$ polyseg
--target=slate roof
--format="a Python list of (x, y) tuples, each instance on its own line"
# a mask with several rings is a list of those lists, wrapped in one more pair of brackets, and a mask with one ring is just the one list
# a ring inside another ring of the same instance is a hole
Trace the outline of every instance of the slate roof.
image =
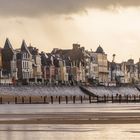
[(103, 48), (99, 45), (99, 46), (96, 51), (96, 53), (100, 53), (104, 54), (104, 52)]
[(14, 50), (8, 38), (7, 37), (4, 45), (4, 49), (11, 49), (12, 52), (14, 52)]
[(23, 40), (22, 43), (21, 48), (21, 52), (25, 52), (29, 54), (31, 57), (31, 54), (26, 44), (25, 40)]

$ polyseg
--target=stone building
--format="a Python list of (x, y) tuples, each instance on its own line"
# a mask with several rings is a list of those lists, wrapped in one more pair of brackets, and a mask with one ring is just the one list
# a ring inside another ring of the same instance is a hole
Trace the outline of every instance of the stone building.
[(98, 70), (99, 66), (98, 68), (98, 63), (97, 54), (91, 51), (90, 54), (90, 60), (91, 58), (90, 63), (90, 77), (89, 75), (90, 81), (91, 81), (96, 84), (98, 83), (99, 75)]
[(49, 84), (54, 84), (57, 80), (58, 82), (58, 70), (56, 66), (60, 64), (59, 63), (57, 60), (57, 65), (55, 65), (55, 63), (56, 59), (53, 57), (55, 56), (53, 56), (49, 53), (41, 52), (40, 56), (41, 56), (42, 71), (42, 76), (44, 80), (44, 83)]
[(64, 50), (60, 49), (55, 49), (52, 51), (52, 55), (53, 54), (60, 57), (59, 61), (61, 69), (59, 70), (64, 73), (62, 75), (66, 78), (62, 78), (66, 80), (63, 81), (67, 81), (74, 83), (85, 82), (85, 77), (88, 76), (89, 76), (89, 67), (87, 67), (87, 62), (89, 65), (89, 55), (87, 55), (87, 54), (84, 47), (80, 47), (80, 44), (73, 44), (73, 48), (71, 49)]
[(34, 78), (33, 77), (33, 69), (32, 65), (33, 65), (32, 55), (29, 50), (24, 40), (23, 41), (21, 47), (21, 49), (17, 51), (17, 61), (18, 73), (18, 77), (20, 81), (24, 84), (26, 84), (30, 82), (30, 79)]
[(8, 79), (5, 81), (9, 81), (11, 84), (12, 82), (15, 83), (18, 78), (17, 75), (17, 65), (16, 52), (13, 48), (8, 38), (7, 38), (5, 42), (4, 48), (2, 50), (2, 79)]
[(32, 63), (33, 73), (33, 77), (30, 81), (30, 82), (37, 83), (42, 83), (43, 82), (42, 77), (41, 62), (41, 57), (39, 53), (39, 50), (36, 48), (31, 46), (31, 45), (28, 47), (30, 54), (31, 52), (32, 58)]
[(134, 60), (133, 59), (129, 59), (126, 63), (126, 67), (128, 79), (128, 83), (133, 83), (131, 84), (135, 83), (135, 81), (137, 80), (138, 74), (137, 76), (138, 72), (137, 74), (137, 68), (135, 64), (134, 65)]
[(99, 83), (104, 83), (102, 84), (108, 83), (108, 65), (107, 54), (105, 54), (105, 53), (101, 46), (99, 46), (96, 51), (95, 54), (93, 53), (95, 56), (96, 54), (98, 66), (98, 79)]

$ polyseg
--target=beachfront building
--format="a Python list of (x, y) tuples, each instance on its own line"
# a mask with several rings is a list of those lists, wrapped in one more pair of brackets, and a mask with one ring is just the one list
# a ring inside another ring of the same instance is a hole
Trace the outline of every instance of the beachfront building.
[[(90, 53), (87, 51), (84, 51), (84, 59), (82, 60), (84, 60), (85, 74), (85, 78), (86, 82), (88, 82), (91, 76), (90, 73), (91, 60)], [(85, 48), (83, 49), (85, 50)]]
[(17, 76), (18, 71), (17, 66), (17, 62), (16, 51), (14, 49), (13, 59), (11, 61), (11, 71), (12, 83), (15, 84), (16, 84), (16, 82), (18, 79), (18, 74)]
[(89, 80), (95, 84), (99, 83), (98, 82), (99, 76), (98, 68), (99, 70), (98, 63), (97, 54), (92, 51), (90, 53), (90, 70), (89, 74), (90, 72), (89, 76)]
[(59, 65), (59, 61), (50, 53), (41, 52), (40, 56), (41, 55), (42, 70), (42, 74), (44, 81), (45, 84), (53, 84), (58, 83), (58, 82), (60, 78)]
[(17, 50), (17, 61), (18, 73), (18, 77), (19, 81), (23, 83), (23, 84), (27, 84), (31, 82), (30, 81), (33, 77), (33, 69), (32, 65), (33, 65), (32, 55), (29, 50), (24, 40), (23, 41), (21, 47), (21, 49), (19, 50)]
[(133, 84), (137, 81), (138, 81), (138, 67), (136, 67), (135, 63), (134, 65), (134, 60), (133, 59), (129, 59), (126, 63), (127, 72), (128, 78), (128, 83)]
[(138, 66), (139, 65), (135, 64), (134, 71), (134, 83), (137, 83), (135, 84), (139, 83), (139, 79), (140, 81), (139, 76), (139, 71)]
[(2, 68), (2, 48), (0, 48), (0, 71)]
[(96, 51), (96, 52), (93, 53), (93, 55), (95, 55), (97, 59), (98, 69), (98, 79), (99, 83), (104, 84), (108, 83), (108, 74), (109, 74), (108, 70), (108, 66), (107, 53), (106, 55), (102, 47), (100, 46), (99, 46)]
[(127, 63), (126, 62), (122, 62), (121, 65), (121, 69), (124, 75), (124, 84), (128, 84), (129, 83), (128, 78), (127, 65)]
[(138, 82), (140, 82), (140, 58), (139, 60), (136, 64), (138, 71), (137, 76), (138, 74)]
[(48, 76), (47, 72), (49, 68), (48, 64), (47, 66), (47, 61), (48, 57), (45, 52), (41, 52), (40, 57), (41, 55), (41, 63), (42, 77), (45, 84), (47, 83), (47, 76), (48, 78), (47, 74)]
[(133, 59), (130, 59), (126, 62), (122, 62), (121, 65), (121, 72), (122, 72), (124, 77), (122, 83), (127, 84), (133, 84), (138, 83), (140, 79), (139, 76), (139, 63), (137, 63), (135, 64)]
[(100, 45), (95, 52), (91, 51), (87, 51), (83, 46), (82, 48), (80, 44), (73, 44), (72, 49), (60, 49), (56, 48), (50, 53), (41, 52), (40, 55), (38, 49), (32, 46), (27, 46), (24, 40), (20, 49), (16, 49), (14, 50), (8, 38), (7, 38), (4, 45), (4, 49), (0, 49), (0, 83), (7, 83), (14, 84), (18, 81), (25, 84), (31, 83), (35, 83), (39, 84), (43, 83), (56, 84), (69, 84), (90, 83), (100, 84), (104, 85), (115, 84), (132, 84), (140, 82), (140, 61), (135, 64), (133, 59), (130, 59), (126, 62), (118, 63), (114, 62), (115, 56), (114, 54), (112, 62), (107, 61), (107, 55)]
[[(0, 48), (0, 80), (2, 77), (2, 48)], [(0, 81), (0, 83), (1, 83), (1, 82)]]
[(90, 68), (86, 67), (88, 63), (89, 65), (87, 54), (84, 47), (80, 47), (80, 44), (73, 44), (73, 48), (71, 49), (64, 50), (60, 49), (57, 48), (53, 49), (52, 54), (56, 56), (57, 58), (58, 56), (59, 62), (59, 67), (61, 75), (61, 79), (67, 82), (74, 83), (85, 82), (86, 77), (86, 73), (88, 77), (89, 75), (89, 69)]
[(33, 64), (32, 63), (33, 73), (33, 77), (34, 78), (30, 79), (30, 82), (38, 84), (36, 83), (42, 83), (43, 82), (42, 77), (41, 62), (41, 56), (39, 54), (39, 50), (37, 48), (33, 47), (30, 45), (28, 48), (32, 56), (32, 60)]
[(18, 79), (17, 74), (17, 64), (16, 53), (11, 44), (8, 38), (7, 38), (5, 42), (4, 47), (2, 50), (1, 55), (2, 53), (1, 59), (2, 57), (2, 61), (1, 66), (2, 66), (1, 71), (1, 79), (0, 83), (4, 84), (4, 83), (8, 84), (7, 83), (11, 84), (14, 83), (14, 85), (17, 79)]
[(108, 79), (109, 83), (108, 84), (109, 86), (114, 85), (112, 86), (123, 84), (125, 83), (124, 74), (122, 70), (122, 66), (121, 63), (115, 63), (113, 60), (112, 62), (108, 62), (108, 69), (109, 73), (108, 77), (109, 75)]

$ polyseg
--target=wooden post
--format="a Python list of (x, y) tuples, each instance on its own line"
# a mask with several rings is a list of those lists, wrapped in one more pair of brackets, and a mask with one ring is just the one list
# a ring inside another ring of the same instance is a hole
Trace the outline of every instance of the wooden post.
[(134, 95), (134, 102), (136, 102), (136, 95)]
[(0, 104), (2, 104), (2, 97), (0, 97)]
[(73, 102), (75, 105), (75, 102), (76, 96), (73, 96)]
[(44, 103), (45, 105), (46, 101), (47, 96), (44, 96)]
[(129, 101), (129, 96), (127, 94), (126, 98), (127, 104)]
[(118, 100), (118, 94), (116, 94), (116, 103)]
[(80, 99), (81, 97), (81, 105), (83, 102), (83, 97), (81, 95)]
[(122, 95), (120, 93), (119, 98), (119, 103), (123, 102), (122, 101)]
[(99, 96), (97, 94), (97, 104), (99, 101)]
[(15, 97), (15, 104), (17, 104), (17, 97)]
[(68, 96), (65, 97), (66, 101), (66, 104), (68, 104)]
[(107, 95), (107, 101), (109, 101), (109, 95)]
[(89, 102), (91, 105), (91, 96), (89, 96)]
[(29, 98), (29, 103), (31, 104), (32, 103), (31, 96)]
[(53, 96), (51, 96), (51, 104), (53, 104)]
[(106, 95), (104, 95), (104, 101), (106, 104)]
[(24, 97), (22, 97), (22, 104), (24, 104)]
[(61, 104), (61, 96), (59, 96), (59, 104)]
[(112, 94), (111, 101), (112, 99), (112, 103), (114, 103), (114, 99)]

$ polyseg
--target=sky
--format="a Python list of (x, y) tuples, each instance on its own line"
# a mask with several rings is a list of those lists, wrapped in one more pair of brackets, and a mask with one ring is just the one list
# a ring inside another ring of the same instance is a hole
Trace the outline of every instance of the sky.
[(10, 41), (14, 48), (20, 48), (22, 40), (25, 39), (27, 44), (31, 44), (35, 47), (39, 48), (40, 51), (51, 52), (53, 48), (57, 48), (68, 49), (72, 48), (72, 43), (78, 43), (85, 47), (87, 50), (91, 50), (95, 51), (100, 44), (104, 50), (108, 54), (108, 58), (111, 62), (112, 58), (112, 54), (116, 54), (116, 61), (118, 62), (125, 61), (131, 58), (135, 59), (135, 62), (139, 61), (140, 55), (140, 0), (0, 0), (0, 45), (2, 48), (7, 37), (11, 40)]

